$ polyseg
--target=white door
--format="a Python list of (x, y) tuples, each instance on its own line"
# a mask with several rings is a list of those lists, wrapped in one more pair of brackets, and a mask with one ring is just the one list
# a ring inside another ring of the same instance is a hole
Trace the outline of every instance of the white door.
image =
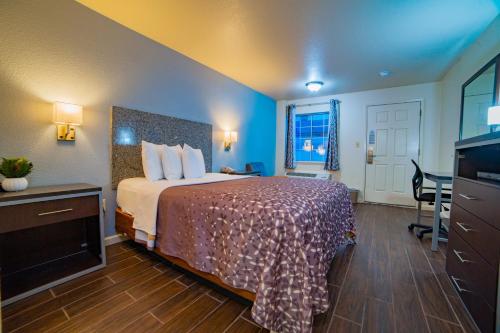
[(411, 158), (418, 163), (419, 145), (420, 102), (403, 103), (373, 106), (369, 106), (367, 110), (367, 142), (365, 193), (365, 200), (369, 202), (412, 206), (416, 203), (413, 198), (411, 181), (415, 168), (411, 162)]

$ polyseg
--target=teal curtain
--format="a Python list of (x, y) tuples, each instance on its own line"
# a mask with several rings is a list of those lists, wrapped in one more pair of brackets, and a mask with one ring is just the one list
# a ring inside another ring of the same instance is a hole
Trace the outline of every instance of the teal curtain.
[(329, 126), (328, 137), (327, 154), (324, 169), (330, 171), (335, 171), (340, 169), (339, 162), (338, 138), (339, 118), (339, 111), (340, 101), (332, 99), (330, 101), (330, 105)]
[(286, 134), (285, 157), (285, 169), (293, 169), (296, 167), (295, 158), (295, 111), (296, 107), (292, 104), (287, 106), (286, 115)]

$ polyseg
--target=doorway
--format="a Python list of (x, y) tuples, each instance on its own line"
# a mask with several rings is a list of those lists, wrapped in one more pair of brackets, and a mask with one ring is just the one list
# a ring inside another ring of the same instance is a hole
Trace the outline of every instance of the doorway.
[(365, 174), (365, 201), (386, 204), (410, 206), (414, 206), (411, 178), (414, 172), (414, 167), (411, 162), (412, 159), (418, 162), (419, 150), (421, 101), (369, 106), (367, 112), (366, 151)]

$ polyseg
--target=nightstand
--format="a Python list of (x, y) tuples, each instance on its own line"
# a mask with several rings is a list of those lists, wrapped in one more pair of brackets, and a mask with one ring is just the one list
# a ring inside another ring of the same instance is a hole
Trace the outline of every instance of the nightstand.
[(73, 184), (67, 185), (36, 187), (19, 192), (0, 192), (0, 256), (2, 305), (6, 305), (105, 266), (105, 251), (103, 235), (102, 196), (101, 188), (87, 184)]

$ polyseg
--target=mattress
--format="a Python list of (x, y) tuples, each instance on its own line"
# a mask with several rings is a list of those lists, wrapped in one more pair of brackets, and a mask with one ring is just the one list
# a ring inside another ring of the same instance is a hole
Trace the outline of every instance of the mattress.
[(198, 178), (188, 179), (168, 180), (164, 179), (156, 181), (149, 181), (144, 177), (139, 177), (124, 179), (118, 184), (117, 193), (117, 205), (125, 212), (135, 217), (133, 226), (136, 231), (136, 240), (146, 243), (149, 249), (154, 248), (154, 241), (156, 234), (156, 227), (158, 204), (158, 200), (161, 193), (166, 189), (171, 187), (218, 182), (237, 179), (247, 178), (250, 176), (238, 175), (232, 175), (217, 173), (206, 173), (204, 177)]

